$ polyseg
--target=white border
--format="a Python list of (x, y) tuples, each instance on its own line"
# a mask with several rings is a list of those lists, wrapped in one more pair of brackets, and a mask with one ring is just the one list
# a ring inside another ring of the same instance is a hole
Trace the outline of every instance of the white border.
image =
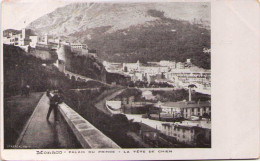
[[(64, 159), (77, 160), (81, 159), (88, 160), (158, 160), (162, 159), (166, 160), (175, 159), (232, 159), (255, 158), (259, 157), (259, 78), (260, 69), (259, 62), (260, 45), (259, 36), (259, 22), (260, 18), (259, 13), (259, 4), (254, 0), (211, 0), (211, 20), (212, 66), (212, 125), (212, 148), (208, 149), (172, 149), (172, 153), (159, 153), (159, 149), (145, 149), (146, 154), (133, 152), (137, 149), (126, 150), (128, 149), (116, 150), (117, 154), (111, 154), (87, 153), (93, 151), (98, 152), (94, 149), (86, 150), (72, 150), (75, 151), (85, 151), (85, 154), (68, 154), (69, 150), (60, 150), (64, 153), (62, 155), (54, 154), (37, 155), (35, 150), (3, 150), (3, 144), (1, 141), (1, 158), (9, 160), (36, 160), (59, 160)], [(1, 90), (3, 87), (3, 71), (1, 74)], [(1, 138), (3, 138), (3, 130), (1, 125)], [(57, 151), (55, 150), (44, 150), (44, 152)], [(3, 58), (1, 54), (1, 66), (3, 63)], [(3, 101), (1, 96), (1, 107), (3, 107)], [(3, 108), (1, 108), (1, 114), (3, 114)], [(154, 150), (154, 154), (148, 152)], [(1, 120), (3, 124), (3, 116)], [(123, 153), (128, 151), (131, 153)], [(3, 97), (3, 90), (1, 94)]]

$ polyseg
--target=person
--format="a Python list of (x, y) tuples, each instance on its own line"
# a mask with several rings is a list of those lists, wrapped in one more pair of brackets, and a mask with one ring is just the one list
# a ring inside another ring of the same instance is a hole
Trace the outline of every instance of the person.
[(30, 86), (28, 85), (26, 85), (25, 90), (25, 96), (29, 97), (30, 93)]
[(57, 118), (57, 114), (58, 106), (61, 102), (62, 103), (63, 98), (61, 94), (62, 94), (62, 91), (60, 90), (59, 89), (57, 93), (53, 93), (55, 94), (52, 96), (51, 96), (49, 91), (47, 91), (46, 95), (48, 96), (50, 100), (50, 104), (46, 119), (49, 120), (49, 117), (53, 109), (54, 113), (54, 120), (57, 121), (58, 121)]

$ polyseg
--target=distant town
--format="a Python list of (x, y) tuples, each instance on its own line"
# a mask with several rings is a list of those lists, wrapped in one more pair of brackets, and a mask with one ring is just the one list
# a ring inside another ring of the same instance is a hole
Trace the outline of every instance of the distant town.
[[(179, 147), (211, 147), (211, 103), (210, 99), (211, 83), (211, 71), (206, 69), (200, 68), (192, 64), (192, 59), (187, 59), (186, 62), (178, 62), (166, 60), (162, 60), (158, 62), (142, 62), (138, 61), (134, 63), (122, 63), (103, 61), (102, 63), (107, 73), (121, 75), (128, 84), (126, 89), (119, 92), (112, 97), (105, 99), (105, 105), (95, 105), (106, 113), (115, 114), (124, 114), (128, 120), (140, 123), (139, 127), (139, 131), (132, 130), (126, 134), (131, 137), (143, 147), (159, 147), (162, 145), (167, 145), (167, 147), (177, 147), (176, 143), (181, 144)], [(71, 51), (78, 52), (83, 55), (87, 54), (97, 58), (96, 52), (88, 49), (87, 44), (77, 43), (71, 43), (58, 38), (51, 37), (46, 34), (42, 36), (37, 36), (27, 29), (22, 29), (21, 33), (9, 33), (9, 35), (4, 37), (4, 44), (11, 45), (19, 47), (28, 52), (33, 49), (41, 50), (46, 49), (55, 51), (62, 47), (66, 46), (70, 47)], [(157, 91), (170, 92), (176, 90), (183, 90), (188, 91), (188, 97), (178, 101), (164, 101), (160, 98), (160, 92), (156, 94)], [(60, 71), (64, 73), (71, 79), (76, 77), (80, 78), (75, 80), (86, 82), (94, 79), (83, 76), (78, 73), (73, 73), (65, 69), (64, 62), (58, 60), (56, 65)], [(192, 96), (196, 93), (208, 95), (209, 99), (205, 101), (201, 100), (194, 101)], [(138, 90), (142, 92), (140, 99), (135, 95), (126, 92), (132, 90)], [(109, 83), (114, 87), (122, 85), (115, 80)], [(125, 92), (128, 94), (121, 95)]]
[[(141, 63), (138, 61), (135, 63), (120, 63), (103, 61), (103, 64), (108, 72), (121, 74), (130, 77), (133, 82), (141, 81), (142, 82), (147, 82), (148, 85), (154, 82), (157, 83), (166, 83), (170, 87), (184, 88), (188, 89), (188, 85), (192, 84), (196, 85), (195, 91), (206, 94), (210, 95), (211, 83), (211, 71), (206, 69), (200, 68), (193, 65), (191, 59), (187, 59), (187, 62), (177, 62), (165, 60), (161, 60), (160, 62), (149, 62)], [(4, 37), (4, 44), (18, 46), (26, 51), (30, 50), (30, 48), (45, 48), (53, 50), (57, 50), (61, 45), (66, 45), (70, 47), (74, 51), (79, 51), (82, 53), (86, 53), (91, 54), (96, 57), (96, 52), (88, 49), (87, 44), (77, 43), (71, 43), (63, 40), (59, 38), (51, 38), (46, 34), (42, 37), (32, 34), (31, 30), (23, 28), (21, 33), (17, 34), (9, 33), (9, 36)], [(149, 87), (155, 87), (155, 85)]]

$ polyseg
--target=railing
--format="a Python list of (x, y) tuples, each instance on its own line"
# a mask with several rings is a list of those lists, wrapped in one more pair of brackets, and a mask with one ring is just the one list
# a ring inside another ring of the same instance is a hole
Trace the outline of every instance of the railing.
[(108, 149), (109, 148), (120, 148), (118, 145), (105, 135), (99, 130), (81, 116), (67, 105), (65, 103), (61, 103), (58, 108), (60, 113), (75, 135), (77, 139), (83, 148), (88, 148), (97, 149), (104, 148)]

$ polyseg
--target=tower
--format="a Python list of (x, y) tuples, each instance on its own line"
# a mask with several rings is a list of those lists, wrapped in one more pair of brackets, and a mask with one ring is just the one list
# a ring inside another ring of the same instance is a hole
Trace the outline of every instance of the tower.
[(65, 72), (65, 62), (61, 60), (58, 59), (57, 62), (58, 70), (61, 72)]
[(192, 100), (191, 95), (191, 88), (189, 88), (189, 102), (193, 101)]
[(48, 42), (48, 34), (45, 34), (44, 37), (44, 44), (46, 44), (47, 46)]
[(140, 68), (140, 61), (138, 60), (136, 64), (137, 64), (137, 69), (139, 72)]
[(26, 37), (26, 29), (24, 27), (22, 30), (22, 39), (25, 39)]

